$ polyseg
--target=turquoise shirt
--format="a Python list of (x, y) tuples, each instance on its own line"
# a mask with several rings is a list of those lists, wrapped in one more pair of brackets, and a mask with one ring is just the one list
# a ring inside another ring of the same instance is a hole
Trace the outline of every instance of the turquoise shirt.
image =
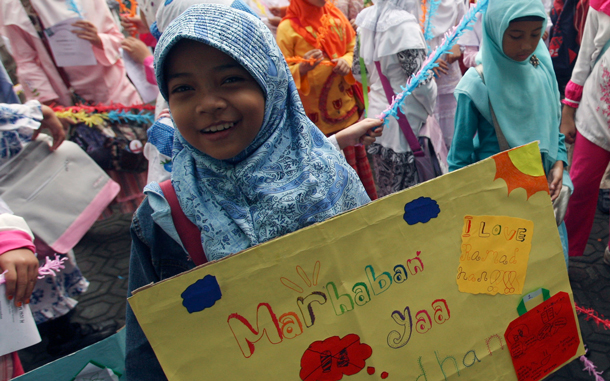
[[(454, 135), (448, 158), (449, 171), (453, 171), (487, 158), (500, 152), (498, 140), (493, 125), (481, 114), (470, 97), (462, 93), (456, 93), (457, 101), (457, 107), (455, 117), (455, 126)], [(557, 128), (559, 136), (558, 145), (558, 151), (555, 156), (556, 160), (560, 160), (564, 162), (564, 167), (567, 167), (567, 151), (565, 145), (565, 136), (559, 132), (559, 125)], [(556, 162), (543, 152), (542, 154), (543, 164), (546, 174)]]

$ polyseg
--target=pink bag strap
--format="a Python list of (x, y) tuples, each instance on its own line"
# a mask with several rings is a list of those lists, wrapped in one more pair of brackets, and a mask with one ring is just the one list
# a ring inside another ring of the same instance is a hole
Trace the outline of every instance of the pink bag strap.
[[(398, 117), (397, 121), (414, 155), (421, 157), (425, 155), (406, 117), (402, 112), (400, 108), (397, 108)], [(381, 80), (388, 103), (391, 105), (394, 92), (386, 76), (381, 72), (381, 66), (379, 61), (375, 61), (375, 65), (379, 76)]]
[(204, 252), (201, 242), (201, 234), (199, 228), (191, 221), (185, 215), (180, 205), (174, 188), (170, 180), (166, 180), (159, 184), (167, 201), (170, 206), (173, 223), (176, 229), (184, 247), (187, 251), (194, 263), (198, 266), (207, 263), (207, 259)]

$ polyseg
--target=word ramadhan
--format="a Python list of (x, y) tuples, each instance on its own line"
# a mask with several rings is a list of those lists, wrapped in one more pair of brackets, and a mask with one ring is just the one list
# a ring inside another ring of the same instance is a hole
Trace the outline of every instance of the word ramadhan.
[[(385, 292), (395, 283), (399, 284), (405, 282), (410, 275), (416, 275), (424, 271), (424, 264), (420, 257), (422, 251), (417, 251), (415, 257), (393, 267), (393, 271), (377, 273), (371, 264), (364, 269), (367, 281), (357, 282), (352, 288), (351, 293), (340, 294), (336, 284), (331, 281), (326, 284), (326, 292), (320, 291), (315, 291), (304, 297), (298, 297), (296, 301), (299, 313), (289, 311), (277, 317), (270, 304), (266, 303), (259, 303), (257, 307), (255, 325), (236, 312), (228, 316), (227, 322), (244, 357), (249, 358), (254, 354), (256, 344), (264, 335), (271, 344), (280, 344), (284, 338), (292, 339), (302, 334), (305, 327), (310, 328), (315, 324), (316, 318), (314, 310), (314, 304), (323, 305), (330, 299), (335, 314), (339, 316), (351, 311), (357, 306), (363, 306), (372, 300), (372, 298)], [(440, 323), (436, 316), (442, 312), (435, 312), (440, 309), (438, 300), (432, 303), (435, 314), (435, 320)], [(447, 315), (441, 319), (449, 319), (449, 312), (445, 300), (442, 313)], [(416, 316), (416, 320), (421, 316), (422, 310)]]

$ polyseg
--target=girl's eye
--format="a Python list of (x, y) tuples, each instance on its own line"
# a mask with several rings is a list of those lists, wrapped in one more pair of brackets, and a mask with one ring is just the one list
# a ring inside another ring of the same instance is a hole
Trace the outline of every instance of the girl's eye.
[(192, 89), (192, 87), (187, 85), (181, 85), (172, 89), (171, 93), (173, 94), (178, 93), (184, 92)]
[(513, 36), (515, 35), (509, 35), (512, 39), (517, 40), (521, 38), (521, 35)]
[(235, 76), (227, 78), (223, 81), (223, 84), (228, 84), (243, 81), (243, 78)]

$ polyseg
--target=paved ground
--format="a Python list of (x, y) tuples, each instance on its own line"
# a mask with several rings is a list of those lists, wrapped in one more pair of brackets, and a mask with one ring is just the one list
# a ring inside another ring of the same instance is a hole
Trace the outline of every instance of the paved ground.
[[(115, 213), (110, 219), (96, 223), (74, 249), (78, 265), (90, 283), (88, 291), (76, 298), (79, 302), (73, 321), (83, 323), (92, 323), (114, 319), (121, 328), (125, 323), (125, 315), (128, 273), (129, 269), (129, 253), (131, 241), (129, 231), (131, 216)], [(46, 353), (47, 340), (43, 338), (42, 342), (32, 347), (22, 350), (19, 354), (26, 371), (33, 369), (56, 359), (56, 358)]]
[[(124, 326), (130, 240), (129, 231), (130, 216), (115, 214), (111, 219), (96, 224), (75, 249), (77, 260), (81, 269), (91, 283), (89, 290), (80, 296), (75, 321), (84, 322), (99, 322), (114, 318), (120, 326)], [(597, 212), (594, 227), (584, 256), (570, 261), (569, 274), (576, 302), (580, 306), (593, 309), (610, 318), (610, 268), (602, 263), (602, 256), (609, 237), (608, 216)], [(589, 357), (603, 373), (604, 380), (610, 380), (610, 331), (598, 326), (593, 321), (587, 321), (584, 316), (579, 316), (583, 339), (590, 351)], [(46, 340), (19, 353), (27, 371), (55, 359), (45, 352)], [(594, 380), (594, 377), (582, 371), (582, 364), (576, 360), (549, 377), (547, 381), (567, 381)]]

